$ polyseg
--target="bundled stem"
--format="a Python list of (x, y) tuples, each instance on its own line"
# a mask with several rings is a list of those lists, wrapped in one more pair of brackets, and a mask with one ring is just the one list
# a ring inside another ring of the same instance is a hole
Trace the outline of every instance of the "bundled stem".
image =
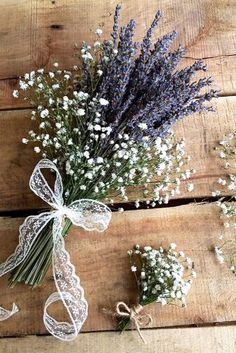
[[(49, 223), (42, 231), (37, 238), (34, 243), (26, 257), (22, 263), (12, 271), (9, 280), (9, 286), (13, 287), (19, 282), (23, 282), (28, 285), (34, 287), (39, 286), (42, 282), (51, 264), (52, 258), (53, 241), (52, 240), (52, 223)], [(73, 223), (67, 220), (63, 227), (62, 233), (63, 237), (66, 237)]]

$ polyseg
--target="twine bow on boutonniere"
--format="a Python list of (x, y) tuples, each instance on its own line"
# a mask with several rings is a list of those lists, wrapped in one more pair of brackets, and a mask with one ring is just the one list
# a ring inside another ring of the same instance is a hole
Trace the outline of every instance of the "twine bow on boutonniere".
[(140, 337), (145, 344), (147, 343), (144, 337), (141, 332), (140, 328), (142, 327), (146, 327), (152, 324), (152, 319), (151, 315), (144, 313), (142, 313), (143, 309), (144, 309), (142, 305), (139, 304), (129, 307), (126, 303), (122, 302), (118, 302), (116, 305), (116, 316), (120, 318), (124, 318), (128, 319), (133, 323), (134, 323), (136, 329)]
[[(36, 166), (30, 179), (29, 185), (32, 191), (43, 200), (51, 207), (51, 211), (44, 212), (36, 216), (31, 216), (27, 217), (19, 229), (19, 243), (14, 252), (5, 262), (0, 265), (0, 276), (4, 275), (20, 264), (24, 259), (28, 253), (34, 242), (41, 232), (44, 227), (51, 221), (53, 221), (52, 239), (53, 240), (52, 263), (53, 276), (57, 292), (50, 295), (45, 304), (43, 317), (44, 323), (48, 331), (54, 336), (62, 340), (67, 341), (73, 340), (78, 334), (88, 314), (88, 304), (84, 297), (84, 291), (80, 284), (80, 279), (75, 273), (75, 267), (71, 264), (69, 254), (66, 250), (62, 230), (64, 220), (67, 219), (75, 226), (79, 226), (88, 231), (94, 231), (102, 232), (106, 230), (111, 219), (111, 211), (105, 204), (91, 199), (81, 199), (73, 202), (69, 205), (64, 205), (63, 194), (63, 186), (61, 176), (58, 169), (54, 163), (47, 159), (42, 159)], [(71, 323), (65, 322), (59, 322), (49, 315), (47, 311), (48, 306), (57, 301), (62, 301), (70, 317)], [(56, 177), (53, 190), (51, 188), (40, 170), (45, 169), (54, 170)], [(11, 312), (0, 307), (0, 320), (4, 320), (8, 318), (18, 311), (17, 307), (14, 303)]]

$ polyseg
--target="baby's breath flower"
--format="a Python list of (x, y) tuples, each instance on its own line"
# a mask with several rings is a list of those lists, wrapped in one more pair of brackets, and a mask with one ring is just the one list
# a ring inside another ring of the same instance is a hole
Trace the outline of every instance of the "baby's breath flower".
[(101, 45), (102, 44), (98, 41), (95, 41), (94, 44), (94, 48), (99, 48)]
[(146, 123), (139, 123), (138, 125), (141, 130), (146, 130), (148, 128)]
[(19, 82), (19, 86), (21, 90), (27, 90), (29, 87), (27, 83), (21, 80)]
[(83, 57), (84, 61), (91, 60), (92, 62), (93, 58), (90, 52), (86, 52), (85, 54), (82, 54), (82, 59)]
[(224, 263), (224, 258), (222, 250), (216, 246), (214, 247), (216, 248), (214, 248), (217, 259), (218, 260), (220, 264)]
[(192, 268), (192, 261), (184, 255), (183, 251), (175, 252), (176, 244), (171, 243), (167, 249), (159, 248), (156, 249), (150, 246), (145, 246), (143, 249), (138, 246), (138, 252), (134, 246), (134, 250), (129, 250), (128, 254), (131, 258), (131, 271), (135, 273), (139, 288), (139, 302), (141, 305), (145, 305), (155, 301), (162, 304), (162, 305), (171, 304), (175, 302), (180, 302), (182, 306), (186, 306), (185, 298), (190, 289), (193, 278), (196, 278), (196, 273)]
[(188, 183), (187, 185), (187, 189), (190, 193), (191, 192), (194, 190), (194, 184), (192, 183)]
[(57, 83), (58, 84), (53, 84), (52, 87), (53, 90), (55, 90), (59, 89), (60, 85)]
[(103, 32), (100, 28), (97, 28), (96, 30), (96, 34), (99, 36), (101, 36)]
[(102, 70), (97, 70), (97, 72), (98, 76), (102, 76), (103, 72)]
[(103, 98), (100, 98), (99, 101), (100, 105), (105, 106), (109, 104), (109, 101)]
[(34, 150), (36, 153), (40, 153), (41, 151), (41, 150), (37, 145), (35, 148), (34, 146)]
[[(228, 200), (223, 197), (216, 203), (220, 210), (220, 217), (222, 218), (224, 227), (226, 228), (224, 238), (223, 236), (219, 237), (219, 244), (214, 246), (214, 251), (217, 259), (220, 264), (226, 264), (230, 270), (236, 263), (236, 236), (234, 231), (236, 228), (236, 174), (230, 174), (223, 178), (221, 176), (217, 181), (218, 187), (221, 186), (221, 190), (217, 190), (212, 193), (213, 196), (218, 196), (224, 193), (228, 193), (232, 194), (231, 200)], [(227, 168), (231, 167), (235, 168), (236, 164), (236, 131), (225, 136), (223, 140), (219, 142), (219, 144), (216, 148), (217, 154), (220, 159), (224, 159), (223, 167)], [(233, 231), (228, 233), (227, 229), (231, 229)], [(236, 272), (231, 270), (234, 274)]]
[(85, 114), (85, 110), (81, 108), (80, 107), (77, 111), (78, 116), (84, 116)]
[(176, 248), (176, 244), (175, 243), (171, 243), (170, 245), (170, 249), (175, 250)]
[(46, 118), (49, 114), (49, 110), (47, 109), (43, 109), (45, 110), (42, 110), (40, 114), (41, 118)]
[(18, 98), (19, 96), (19, 91), (17, 90), (13, 90), (13, 93), (12, 94), (14, 98)]

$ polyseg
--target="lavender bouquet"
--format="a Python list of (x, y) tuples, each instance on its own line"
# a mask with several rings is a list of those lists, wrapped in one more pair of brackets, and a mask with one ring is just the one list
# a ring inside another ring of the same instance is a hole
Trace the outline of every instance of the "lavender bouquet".
[[(171, 52), (170, 47), (176, 36), (175, 31), (165, 35), (152, 44), (152, 35), (158, 24), (161, 12), (157, 13), (141, 44), (133, 41), (135, 21), (131, 20), (126, 26), (119, 28), (120, 5), (115, 10), (113, 29), (110, 40), (102, 40), (102, 29), (97, 29), (96, 33), (97, 37), (92, 46), (84, 42), (78, 55), (78, 64), (70, 71), (60, 69), (55, 62), (53, 71), (46, 73), (41, 69), (25, 74), (19, 81), (20, 92), (16, 89), (12, 95), (17, 98), (23, 95), (33, 106), (32, 117), (38, 124), (38, 131), (29, 131), (29, 138), (23, 138), (23, 143), (34, 142), (34, 151), (55, 163), (60, 172), (64, 188), (63, 197), (67, 205), (77, 199), (89, 198), (112, 204), (111, 193), (125, 202), (129, 201), (129, 186), (141, 186), (140, 198), (153, 207), (158, 203), (167, 203), (169, 198), (180, 192), (180, 182), (190, 177), (192, 171), (184, 169), (186, 159), (183, 141), (177, 141), (170, 131), (171, 126), (177, 121), (196, 112), (212, 110), (206, 103), (218, 94), (214, 89), (205, 90), (212, 84), (212, 78), (203, 78), (197, 81), (191, 81), (197, 71), (207, 71), (202, 61), (197, 61), (191, 66), (181, 70), (175, 69), (186, 51), (181, 47)], [(18, 282), (24, 282), (31, 286), (36, 286), (41, 283), (52, 261), (52, 223), (50, 222), (34, 242), (26, 257), (11, 273), (9, 284), (13, 287)], [(66, 236), (73, 224), (67, 219), (63, 225), (62, 235)], [(139, 206), (138, 198), (135, 205)]]

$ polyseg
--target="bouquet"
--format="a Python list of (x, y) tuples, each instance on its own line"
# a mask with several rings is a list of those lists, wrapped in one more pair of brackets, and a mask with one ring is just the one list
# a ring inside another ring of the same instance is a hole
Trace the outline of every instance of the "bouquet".
[(144, 307), (155, 302), (164, 305), (170, 304), (185, 307), (187, 303), (185, 299), (190, 289), (193, 280), (196, 276), (196, 272), (193, 270), (194, 266), (192, 260), (181, 251), (176, 252), (176, 244), (171, 243), (167, 249), (161, 247), (156, 249), (145, 245), (142, 249), (138, 244), (133, 249), (128, 251), (131, 263), (131, 270), (135, 277), (138, 290), (137, 302), (133, 306), (129, 307), (125, 302), (117, 302), (115, 314), (118, 319), (118, 330), (123, 331), (127, 329), (133, 322), (142, 340), (146, 342), (140, 330), (140, 326), (146, 326), (153, 320), (149, 314), (143, 313)]
[[(181, 47), (171, 53), (169, 49), (176, 36), (175, 31), (160, 38), (152, 47), (151, 38), (160, 18), (160, 12), (157, 13), (141, 45), (133, 41), (135, 24), (133, 20), (119, 30), (120, 5), (115, 10), (113, 31), (110, 40), (101, 41), (102, 29), (96, 31), (98, 37), (92, 47), (84, 42), (79, 55), (79, 64), (70, 71), (60, 69), (46, 74), (43, 69), (26, 74), (19, 82), (20, 89), (35, 108), (32, 112), (32, 119), (38, 122), (38, 131), (29, 131), (29, 138), (23, 138), (23, 143), (35, 142), (34, 151), (51, 160), (56, 164), (62, 177), (65, 204), (78, 199), (89, 198), (113, 203), (108, 197), (112, 191), (128, 202), (128, 186), (141, 185), (147, 202), (152, 201), (156, 203), (168, 202), (169, 198), (179, 192), (180, 180), (190, 178), (191, 172), (181, 170), (185, 162), (183, 141), (176, 141), (173, 135), (169, 134), (170, 128), (176, 121), (195, 112), (213, 109), (203, 104), (216, 96), (216, 91), (211, 89), (206, 93), (200, 93), (201, 89), (212, 84), (212, 78), (202, 79), (196, 82), (190, 82), (196, 71), (205, 71), (206, 67), (202, 61), (197, 61), (191, 66), (179, 71), (174, 71), (186, 51)], [(11, 274), (9, 285), (13, 286), (18, 282), (24, 282), (32, 286), (36, 286), (41, 283), (51, 263), (52, 246), (51, 227), (50, 223), (36, 241), (25, 259)], [(63, 230), (63, 235), (67, 235), (72, 223), (66, 221)], [(151, 190), (145, 187), (154, 177), (158, 177)], [(14, 91), (14, 96), (18, 98), (19, 92)]]
[[(129, 201), (129, 187), (137, 186), (141, 188), (140, 198), (144, 199), (148, 207), (168, 202), (169, 198), (180, 192), (181, 181), (189, 179), (193, 171), (184, 169), (187, 159), (184, 149), (184, 142), (176, 140), (170, 129), (176, 121), (195, 112), (213, 109), (204, 103), (217, 96), (217, 91), (208, 88), (212, 83), (212, 78), (203, 78), (196, 81), (192, 80), (197, 71), (206, 71), (206, 67), (202, 61), (197, 61), (191, 66), (181, 70), (175, 69), (186, 51), (180, 45), (175, 51), (170, 51), (170, 47), (176, 36), (175, 31), (163, 36), (152, 45), (152, 35), (158, 24), (161, 12), (157, 13), (142, 42), (137, 44), (134, 40), (135, 21), (131, 20), (126, 26), (119, 28), (120, 5), (115, 10), (113, 30), (110, 39), (102, 41), (102, 29), (96, 29), (96, 38), (92, 46), (84, 41), (77, 57), (78, 63), (70, 71), (59, 68), (58, 62), (54, 64), (54, 69), (47, 73), (42, 69), (25, 74), (19, 81), (19, 90), (14, 90), (13, 96), (18, 98), (23, 96), (33, 107), (31, 120), (35, 120), (37, 131), (29, 131), (29, 136), (21, 141), (26, 144), (33, 142), (35, 152), (43, 157), (35, 169), (30, 180), (30, 187), (36, 194), (49, 204), (51, 211), (27, 219), (20, 229), (20, 244), (15, 253), (4, 265), (0, 275), (11, 271), (9, 285), (14, 286), (19, 282), (23, 282), (33, 287), (40, 285), (49, 267), (53, 264), (54, 278), (58, 292), (46, 304), (46, 308), (51, 302), (62, 299), (72, 318), (75, 330), (79, 331), (82, 324), (75, 313), (80, 312), (85, 319), (87, 311), (82, 289), (69, 294), (62, 288), (79, 288), (79, 281), (69, 260), (69, 256), (64, 247), (64, 240), (73, 224), (78, 225), (88, 230), (106, 230), (111, 217), (110, 210), (103, 202), (109, 205), (113, 205), (112, 194), (125, 202)], [(58, 337), (55, 320), (48, 316), (45, 308), (45, 323), (49, 331)], [(54, 190), (50, 187), (42, 172), (46, 169), (52, 170), (55, 177)], [(78, 306), (77, 298), (82, 299), (82, 304)], [(72, 327), (67, 328), (72, 338)], [(70, 284), (65, 282), (64, 273)], [(194, 187), (190, 183), (189, 192)], [(139, 206), (139, 198), (135, 205)]]

